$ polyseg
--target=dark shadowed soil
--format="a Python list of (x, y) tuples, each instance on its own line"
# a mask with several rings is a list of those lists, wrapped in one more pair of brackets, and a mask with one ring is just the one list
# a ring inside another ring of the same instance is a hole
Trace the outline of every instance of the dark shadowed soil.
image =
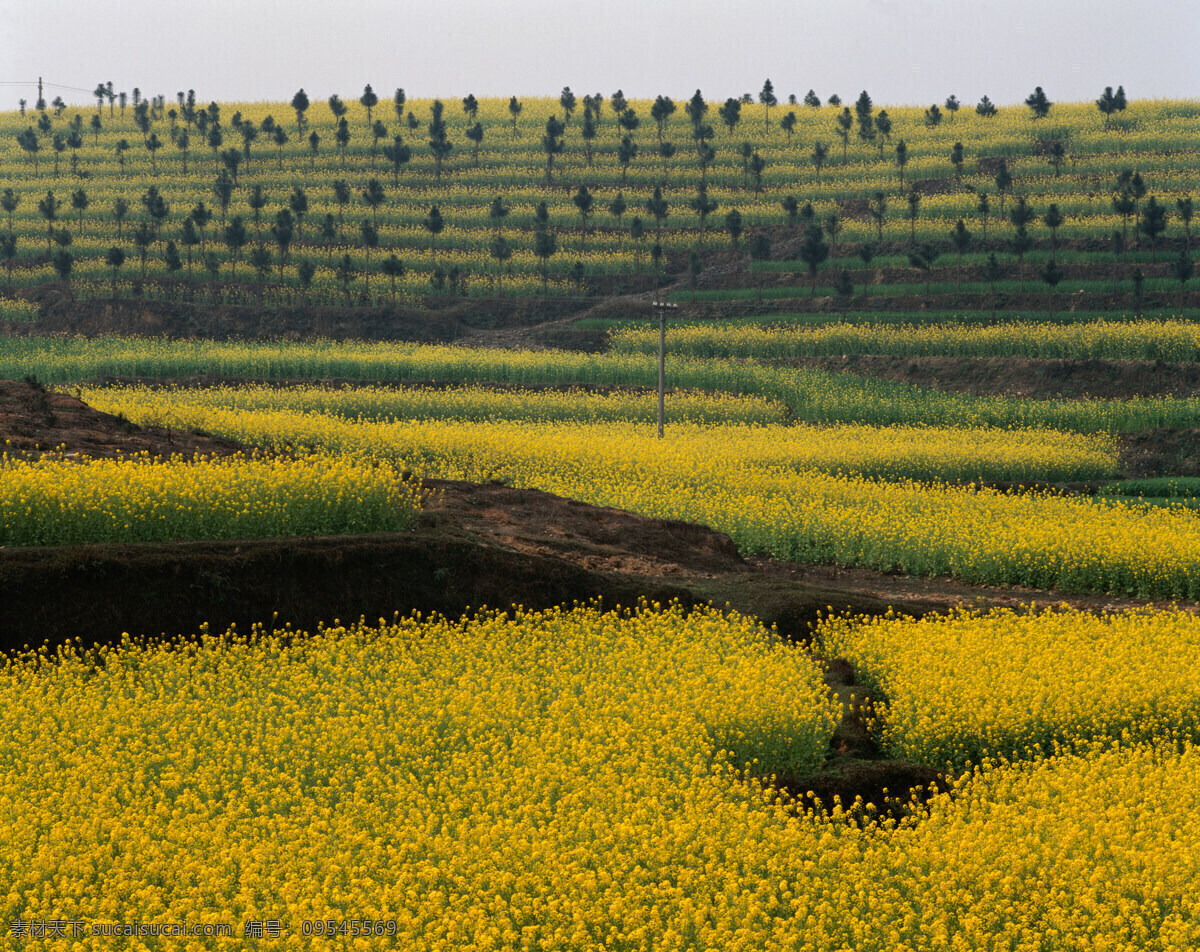
[(872, 697), (867, 689), (857, 684), (851, 665), (843, 659), (824, 660), (826, 686), (842, 705), (842, 720), (831, 740), (829, 756), (821, 770), (813, 774), (775, 776), (776, 785), (789, 792), (801, 808), (830, 810), (838, 803), (848, 809), (855, 807), (856, 798), (861, 798), (860, 820), (871, 815), (898, 818), (917, 809), (936, 792), (944, 792), (950, 788), (950, 776), (934, 768), (885, 757), (873, 739), (868, 726), (872, 711)]

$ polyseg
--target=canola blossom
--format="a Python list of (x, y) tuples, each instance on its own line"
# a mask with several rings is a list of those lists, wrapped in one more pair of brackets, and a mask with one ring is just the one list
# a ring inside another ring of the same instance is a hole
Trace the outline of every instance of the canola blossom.
[(33, 462), (0, 456), (0, 545), (18, 546), (70, 544), (88, 542), (135, 542), (351, 533), (406, 529), (420, 506), (420, 488), (389, 465), (369, 465), (363, 461), (325, 456), (294, 460), (236, 457), (161, 460), (147, 457), (69, 462), (48, 457)]
[[(1003, 948), (1183, 952), (1200, 944), (1200, 750), (1120, 746), (977, 768), (913, 817), (860, 823), (846, 810), (803, 811), (758, 777), (776, 767), (803, 772), (820, 759), (836, 718), (811, 660), (743, 617), (643, 608), (635, 612), (557, 611), (328, 627), (315, 637), (267, 633), (204, 635), (193, 645), (125, 643), (88, 652), (42, 649), (7, 661), (0, 678), (0, 864), (6, 885), (0, 904), (2, 920), (282, 922), (281, 949), (329, 949), (331, 938), (304, 934), (304, 921), (364, 918), (385, 928), (383, 937), (334, 940), (351, 948), (584, 950), (617, 949), (832, 952)], [(189, 948), (243, 948), (239, 936), (192, 939)], [(108, 941), (84, 937), (77, 946), (102, 950)]]
[[(1188, 745), (1180, 753), (1139, 746), (1041, 758), (1028, 765), (984, 767), (930, 803), (928, 816), (891, 834), (833, 838), (834, 857), (822, 856), (811, 867), (818, 877), (832, 867), (844, 874), (834, 903), (845, 918), (826, 948), (934, 952), (987, 949), (1138, 952), (1193, 949), (1200, 941), (1200, 905), (1194, 892), (1200, 866), (1190, 844), (1200, 842), (1200, 749)], [(792, 948), (820, 948), (815, 941), (798, 936)]]
[(1191, 612), (1134, 610), (1097, 615), (1079, 610), (1044, 610), (1022, 613), (999, 609), (985, 614), (967, 611), (917, 620), (895, 616), (827, 619), (816, 636), (824, 653), (849, 659), (859, 681), (873, 690), (881, 742), (891, 756), (933, 765), (958, 767), (996, 757), (1012, 758), (1103, 741), (1143, 741), (1171, 747), (1200, 741), (1200, 618)]
[(39, 308), (35, 303), (19, 299), (0, 298), (0, 322), (26, 323), (35, 321), (39, 314)]

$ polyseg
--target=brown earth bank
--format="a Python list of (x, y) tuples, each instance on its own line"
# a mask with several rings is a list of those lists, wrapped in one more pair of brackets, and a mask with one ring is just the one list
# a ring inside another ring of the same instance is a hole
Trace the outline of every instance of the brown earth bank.
[[(432, 494), (411, 532), (366, 535), (243, 540), (0, 548), (0, 626), (3, 649), (73, 637), (85, 641), (112, 641), (125, 632), (147, 636), (191, 634), (205, 621), (213, 630), (275, 621), (310, 631), (323, 621), (391, 618), (394, 612), (435, 611), (452, 616), (482, 606), (543, 608), (600, 598), (608, 605), (634, 605), (640, 597), (662, 602), (677, 599), (689, 606), (710, 601), (758, 616), (792, 638), (807, 640), (810, 625), (831, 608), (873, 614), (887, 609), (886, 585), (868, 595), (789, 571), (771, 571), (741, 558), (728, 537), (691, 524), (649, 519), (617, 510), (594, 507), (537, 491), (457, 482), (426, 481)], [(954, 594), (904, 595), (900, 607), (921, 614), (956, 603)]]
[(192, 634), (206, 621), (212, 630), (262, 623), (313, 630), (320, 622), (388, 619), (396, 612), (435, 611), (451, 616), (482, 606), (543, 608), (600, 598), (608, 605), (634, 605), (640, 597), (662, 602), (677, 599), (686, 606), (711, 603), (756, 616), (794, 641), (808, 643), (814, 623), (830, 613), (877, 614), (891, 608), (916, 616), (963, 606), (1022, 608), (1031, 601), (1099, 610), (1146, 604), (1140, 600), (1103, 596), (1070, 596), (1018, 588), (999, 589), (874, 571), (741, 558), (729, 537), (692, 524), (651, 519), (623, 511), (595, 507), (534, 490), (446, 481), (425, 481), (432, 494), (412, 530), (400, 533), (268, 539), (0, 548), (0, 649), (76, 637), (85, 642), (113, 642), (124, 632), (147, 636)]
[(243, 448), (230, 441), (199, 434), (138, 426), (124, 418), (97, 411), (74, 396), (45, 389), (34, 380), (18, 381), (0, 381), (0, 452), (28, 458), (59, 452), (68, 457), (115, 457), (146, 453), (153, 456), (229, 455)]
[(1177, 476), (1200, 477), (1200, 428), (1188, 428), (1178, 430), (1160, 429), (1125, 435), (1120, 438), (1122, 463), (1127, 474), (1134, 477)]

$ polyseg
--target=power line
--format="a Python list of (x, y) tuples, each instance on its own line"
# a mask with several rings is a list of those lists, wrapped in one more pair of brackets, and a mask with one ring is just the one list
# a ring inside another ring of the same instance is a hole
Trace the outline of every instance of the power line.
[[(65, 90), (82, 92), (91, 95), (93, 91), (74, 86), (44, 82), (42, 86), (50, 88)], [(37, 86), (38, 82), (36, 80), (27, 82), (13, 81), (0, 81), (0, 86)]]

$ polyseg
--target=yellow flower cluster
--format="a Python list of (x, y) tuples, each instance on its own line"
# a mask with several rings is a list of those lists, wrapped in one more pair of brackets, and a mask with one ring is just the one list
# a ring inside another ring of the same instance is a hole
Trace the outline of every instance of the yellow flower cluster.
[(992, 757), (1024, 757), (1032, 752), (1113, 739), (1167, 743), (1200, 741), (1200, 617), (1189, 611), (1151, 612), (1136, 610), (1100, 615), (1078, 610), (1044, 610), (1021, 613), (999, 610), (984, 614), (965, 611), (918, 620), (896, 617), (830, 619), (817, 634), (824, 653), (849, 659), (859, 679), (877, 692), (879, 727), (884, 745), (896, 757), (939, 765), (960, 766)]
[[(1200, 360), (1200, 324), (1178, 321), (1098, 321), (1063, 324), (1015, 321), (989, 325), (958, 323), (919, 325), (833, 323), (816, 326), (777, 326), (711, 323), (673, 327), (671, 333), (672, 352), (695, 358), (785, 358), (815, 355), (865, 354), (988, 356), (1020, 356), (1038, 358), (1191, 361)], [(657, 354), (657, 331), (625, 325), (609, 333), (612, 350), (623, 353)]]
[(0, 321), (17, 322), (33, 322), (39, 317), (39, 309), (36, 303), (20, 299), (6, 298), (0, 298)]
[(1188, 746), (1183, 752), (1160, 752), (1148, 747), (1122, 748), (1041, 759), (1028, 766), (984, 770), (932, 802), (928, 817), (889, 836), (871, 838), (860, 853), (843, 844), (836, 858), (823, 858), (818, 870), (848, 862), (842, 887), (848, 924), (828, 948), (929, 951), (999, 949), (1032, 952), (1049, 949), (1139, 952), (1192, 949), (1200, 945), (1200, 907), (1194, 890), (1200, 871), (1194, 845), (1200, 842), (1200, 749)]
[(742, 772), (809, 771), (822, 760), (837, 719), (813, 662), (746, 617), (643, 606), (637, 610), (482, 614), (460, 622), (412, 619), (323, 630), (316, 638), (285, 633), (205, 636), (194, 646), (124, 643), (114, 649), (31, 654), (7, 662), (0, 676), (0, 865), (4, 870), (0, 920), (197, 921), (281, 920), (287, 929), (285, 948), (327, 947), (302, 933), (304, 920), (395, 922), (395, 947), (413, 949), (638, 947), (673, 928), (703, 928), (734, 940), (739, 918), (775, 892), (758, 896), (742, 863), (741, 830), (781, 826), (785, 817), (778, 794)]
[[(208, 636), (189, 646), (124, 644), (87, 653), (69, 649), (10, 659), (0, 673), (0, 921), (226, 922), (238, 929), (231, 938), (194, 938), (187, 949), (243, 948), (242, 922), (278, 920), (281, 949), (325, 949), (332, 940), (305, 923), (363, 920), (383, 926), (388, 947), (445, 952), (463, 949), (868, 952), (1059, 948), (1183, 952), (1200, 944), (1200, 751), (1119, 747), (978, 769), (912, 819), (857, 824), (843, 811), (803, 812), (752, 775), (776, 769), (807, 770), (820, 758), (836, 718), (811, 661), (743, 617), (678, 610), (605, 613), (588, 607), (570, 612), (483, 614), (457, 623), (411, 619), (320, 632)], [(382, 940), (337, 936), (341, 948), (376, 949)], [(108, 949), (112, 941), (84, 935), (79, 948)]]
[(202, 374), (258, 378), (348, 379), (367, 381), (550, 383), (590, 383), (654, 385), (656, 363), (642, 356), (595, 354), (561, 351), (514, 351), (394, 342), (335, 341), (323, 338), (298, 342), (178, 339), (107, 336), (97, 337), (0, 337), (0, 375), (17, 380), (32, 373), (45, 383), (84, 380), (107, 376), (184, 377)]
[(30, 461), (0, 456), (0, 545), (48, 545), (87, 542), (118, 542), (213, 538), (250, 538), (285, 535), (333, 534), (404, 529), (420, 507), (419, 488), (390, 465), (325, 456), (294, 460), (234, 457), (160, 460), (144, 457), (73, 462), (48, 458)]

